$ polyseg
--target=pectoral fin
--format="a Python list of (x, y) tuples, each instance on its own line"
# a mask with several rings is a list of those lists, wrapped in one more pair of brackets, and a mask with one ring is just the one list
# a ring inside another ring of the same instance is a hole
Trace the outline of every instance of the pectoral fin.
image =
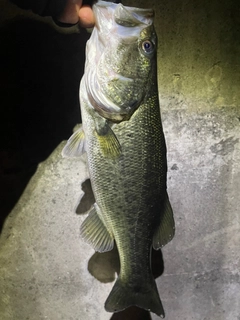
[(121, 147), (119, 142), (116, 136), (111, 128), (108, 123), (107, 120), (99, 116), (98, 116), (95, 123), (96, 133), (97, 138), (100, 146), (100, 148), (104, 156), (111, 158), (117, 158), (121, 153)]
[(161, 248), (169, 242), (171, 241), (174, 236), (175, 232), (175, 224), (172, 210), (167, 193), (163, 204), (161, 215), (161, 219), (159, 227), (156, 230), (153, 239), (153, 247), (156, 251), (157, 250)]
[(85, 151), (85, 146), (84, 148), (85, 140), (84, 133), (82, 129), (83, 128), (80, 128), (70, 137), (62, 151), (62, 156), (65, 157), (71, 158), (74, 157), (78, 157), (82, 155)]
[(96, 208), (96, 206), (93, 206), (89, 213), (88, 217), (85, 219), (81, 226), (80, 231), (81, 236), (83, 237), (85, 241), (93, 247), (95, 251), (102, 252), (104, 252), (112, 250), (114, 246), (114, 238), (109, 232), (97, 213)]

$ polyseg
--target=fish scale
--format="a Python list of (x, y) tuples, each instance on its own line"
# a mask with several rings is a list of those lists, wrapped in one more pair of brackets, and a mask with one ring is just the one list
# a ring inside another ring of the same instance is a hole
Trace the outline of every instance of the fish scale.
[[(132, 305), (138, 306), (164, 317), (164, 312), (151, 269), (151, 250), (160, 248), (173, 238), (175, 229), (173, 216), (166, 189), (166, 179), (167, 169), (165, 141), (161, 121), (158, 95), (156, 53), (156, 36), (152, 22), (153, 10), (133, 8), (99, 1), (93, 8), (97, 22), (87, 46), (85, 72), (80, 84), (80, 99), (83, 127), (71, 137), (63, 151), (66, 156), (76, 156), (86, 152), (87, 156), (91, 183), (96, 202), (81, 227), (81, 235), (96, 251), (103, 252), (111, 250), (115, 243), (118, 249), (120, 260), (120, 273), (105, 303), (106, 310), (110, 312), (118, 312)], [(113, 74), (116, 79), (116, 84), (113, 80)], [(79, 139), (79, 145), (75, 142)]]
[[(119, 251), (121, 267), (120, 277), (131, 286), (131, 282), (136, 286), (141, 287), (143, 280), (152, 279), (150, 260), (150, 252), (154, 231), (160, 220), (161, 204), (161, 195), (165, 196), (166, 184), (166, 167), (165, 144), (160, 122), (159, 107), (157, 99), (151, 99), (150, 103), (142, 104), (129, 121), (114, 125), (112, 128), (122, 147), (122, 153), (119, 159), (107, 159), (101, 154), (100, 149), (94, 134), (94, 121), (87, 112), (88, 104), (82, 106), (82, 118), (89, 117), (87, 126), (84, 130), (87, 137), (92, 137), (88, 140), (88, 144), (92, 147), (89, 151), (88, 161), (95, 164), (91, 171), (91, 178), (93, 190), (98, 204), (102, 210), (106, 223), (112, 231)], [(135, 228), (134, 224), (136, 221), (139, 223)], [(151, 100), (155, 103), (150, 107)], [(131, 132), (131, 137), (128, 136), (128, 132)], [(156, 91), (153, 86), (151, 91)], [(154, 176), (151, 169), (154, 168)]]

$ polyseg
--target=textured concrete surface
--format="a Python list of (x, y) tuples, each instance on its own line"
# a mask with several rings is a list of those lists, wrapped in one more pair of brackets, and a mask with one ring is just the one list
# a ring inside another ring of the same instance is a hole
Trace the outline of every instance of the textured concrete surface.
[[(1, 16), (1, 42), (5, 49), (1, 53), (1, 95), (2, 99), (1, 130), (1, 214), (5, 218), (0, 240), (0, 320), (52, 320), (159, 319), (155, 316), (135, 308), (113, 315), (104, 311), (103, 304), (113, 284), (115, 274), (119, 269), (117, 253), (97, 254), (79, 238), (79, 227), (84, 217), (77, 206), (84, 190), (88, 190), (87, 181), (81, 188), (81, 184), (87, 177), (84, 160), (69, 160), (61, 158), (60, 153), (63, 143), (79, 120), (78, 101), (78, 86), (83, 66), (85, 37), (77, 30), (60, 30), (52, 27), (51, 21), (35, 17), (28, 13), (26, 18), (18, 16), (23, 13), (2, 1), (0, 12), (5, 13), (5, 17)], [(176, 237), (163, 249), (164, 273), (160, 253), (152, 258), (159, 291), (166, 313), (166, 320), (240, 320), (240, 281), (239, 277), (240, 261), (239, 247), (240, 241), (240, 165), (240, 18), (238, 1), (156, 1), (127, 1), (123, 2), (129, 5), (154, 7), (156, 11), (156, 27), (159, 37), (159, 89), (163, 123), (168, 149), (168, 189), (176, 220)], [(91, 197), (88, 193), (86, 204), (87, 209)]]
[(165, 265), (165, 272), (159, 282), (161, 289), (166, 295), (166, 301), (163, 300), (169, 319), (239, 319), (240, 313), (240, 281), (239, 277), (240, 257), (239, 250), (240, 236), (239, 229), (240, 199), (239, 195), (240, 179), (240, 170), (239, 166), (240, 156), (239, 108), (220, 108), (217, 112), (188, 114), (187, 109), (175, 109), (170, 112), (163, 113), (168, 149), (168, 161), (169, 169), (168, 186), (176, 221), (176, 235), (174, 241), (163, 250), (163, 254)]
[(109, 315), (104, 310), (103, 305), (111, 286), (94, 280), (88, 271), (87, 264), (94, 251), (79, 239), (79, 229), (83, 217), (76, 216), (75, 209), (82, 194), (80, 181), (86, 180), (86, 169), (83, 162), (63, 160), (60, 154), (61, 145), (44, 163), (40, 164), (36, 173), (29, 183), (22, 196), (9, 216), (2, 233), (0, 254), (1, 274), (1, 291), (2, 297), (0, 305), (0, 319), (7, 319), (96, 319), (109, 319)]

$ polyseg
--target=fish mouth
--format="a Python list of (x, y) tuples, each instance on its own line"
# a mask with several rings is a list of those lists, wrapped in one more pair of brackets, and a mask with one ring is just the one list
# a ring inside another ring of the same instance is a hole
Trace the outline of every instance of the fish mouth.
[[(138, 107), (139, 103), (138, 101), (134, 101), (129, 105), (123, 105), (119, 106), (112, 101), (105, 95), (103, 94), (99, 84), (97, 80), (96, 73), (93, 69), (87, 75), (85, 82), (88, 98), (90, 102), (93, 107), (99, 114), (105, 118), (114, 122), (120, 122), (129, 119), (137, 107)], [(111, 77), (118, 79), (127, 83), (134, 81), (133, 79), (119, 75), (113, 71), (111, 71)]]
[(144, 9), (126, 6), (124, 6), (118, 1), (112, 1), (114, 2), (106, 1), (98, 1), (93, 8), (97, 13), (97, 11), (101, 14), (95, 14), (98, 18), (98, 22), (100, 25), (104, 23), (106, 26), (106, 22), (111, 14), (113, 14), (114, 21), (119, 25), (127, 27), (134, 27), (138, 25), (143, 24), (147, 25), (152, 24), (154, 13), (153, 9)]
[(140, 31), (145, 27), (152, 25), (154, 17), (154, 10), (149, 8), (148, 9), (144, 9), (126, 6), (124, 6), (120, 3), (116, 3), (103, 1), (99, 1), (93, 6), (93, 10), (96, 20), (95, 26), (99, 31), (99, 38), (101, 38), (101, 34), (105, 34), (105, 39), (101, 39), (105, 46), (107, 44), (106, 39), (106, 35), (110, 35), (110, 31), (114, 30), (120, 35), (126, 37), (130, 37), (134, 38), (138, 37)]

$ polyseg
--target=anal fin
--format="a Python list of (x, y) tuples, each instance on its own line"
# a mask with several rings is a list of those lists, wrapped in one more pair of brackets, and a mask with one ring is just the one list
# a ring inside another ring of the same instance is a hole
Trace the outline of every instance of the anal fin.
[(153, 247), (156, 251), (157, 250), (161, 248), (169, 242), (171, 241), (174, 236), (175, 232), (175, 225), (172, 208), (170, 203), (169, 200), (167, 193), (166, 194), (161, 213), (161, 220), (159, 225), (155, 232), (153, 239)]
[(95, 251), (102, 252), (104, 252), (112, 250), (114, 246), (114, 238), (109, 232), (97, 213), (96, 206), (95, 204), (90, 211), (88, 216), (83, 222), (80, 229), (80, 233), (84, 240), (93, 247)]

